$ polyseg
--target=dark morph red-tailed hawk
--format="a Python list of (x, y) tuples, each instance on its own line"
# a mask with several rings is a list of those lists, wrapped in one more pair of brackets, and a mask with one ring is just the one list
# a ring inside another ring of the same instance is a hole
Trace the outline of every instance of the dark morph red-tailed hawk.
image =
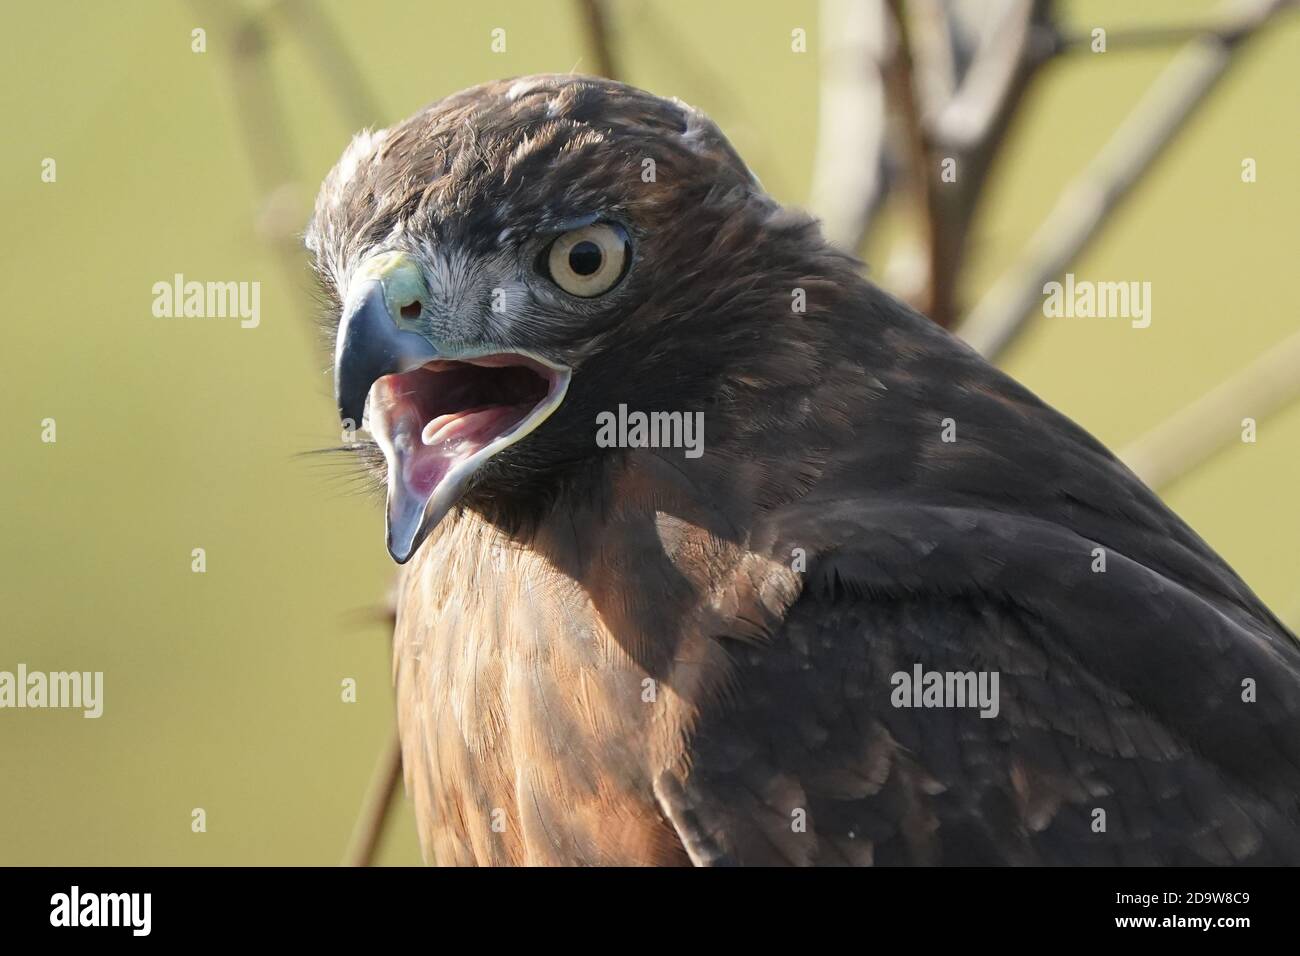
[(856, 262), (828, 247), (814, 221), (771, 200), (713, 123), (691, 108), (606, 80), (559, 74), (492, 83), (448, 97), (391, 129), (358, 135), (323, 185), (307, 240), (334, 307), (336, 395), (344, 421), (365, 425), (358, 447), (387, 486), (387, 548), (403, 567), (395, 639), (397, 698), (406, 776), (427, 857), (441, 864), (603, 864), (1216, 863), (1300, 861), (1300, 656), (1296, 641), (1231, 569), (1100, 444), (950, 335), (862, 279)]

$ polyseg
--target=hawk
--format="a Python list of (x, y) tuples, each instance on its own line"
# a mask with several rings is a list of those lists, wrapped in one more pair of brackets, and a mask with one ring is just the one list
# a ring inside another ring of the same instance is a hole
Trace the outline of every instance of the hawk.
[[(1300, 649), (1242, 579), (1101, 444), (949, 334), (860, 277), (860, 263), (828, 246), (813, 218), (775, 203), (711, 120), (689, 106), (601, 78), (547, 74), (491, 83), (451, 95), (392, 128), (358, 134), (323, 183), (306, 240), (329, 299), (337, 404), (367, 467), (386, 485), (387, 547), (401, 571), (393, 655), (403, 762), (425, 856), (438, 864), (1143, 864), (1300, 862)], [(678, 425), (703, 423), (692, 449)]]

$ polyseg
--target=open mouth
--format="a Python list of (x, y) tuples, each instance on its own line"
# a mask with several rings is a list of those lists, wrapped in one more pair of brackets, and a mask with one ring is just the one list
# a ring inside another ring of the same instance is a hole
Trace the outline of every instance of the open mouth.
[(569, 370), (523, 354), (501, 353), (460, 360), (435, 360), (406, 372), (379, 377), (368, 392), (364, 423), (384, 453), (388, 464), (388, 548), (396, 562), (407, 562), (425, 536), (457, 501), (470, 477), (489, 458), (528, 435), (558, 407), (568, 386)]

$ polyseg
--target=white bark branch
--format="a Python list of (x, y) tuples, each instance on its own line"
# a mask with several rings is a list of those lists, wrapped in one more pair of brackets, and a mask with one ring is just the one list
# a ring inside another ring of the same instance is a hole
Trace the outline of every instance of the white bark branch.
[(1044, 284), (1059, 277), (1099, 233), (1115, 211), (1233, 64), (1240, 46), (1286, 4), (1285, 0), (1236, 0), (1227, 6), (1222, 22), (1235, 24), (1233, 29), (1201, 37), (1186, 46), (1168, 66), (1082, 174), (1066, 188), (1052, 211), (1034, 234), (1019, 262), (995, 282), (959, 328), (960, 334), (991, 361), (999, 358), (1041, 306)]
[(843, 251), (857, 253), (884, 194), (886, 111), (882, 71), (886, 48), (886, 22), (883, 0), (821, 0), (819, 33), (822, 41), (819, 125), (810, 202), (811, 211), (821, 220), (825, 238)]
[(1243, 418), (1253, 418), (1256, 424), (1300, 398), (1300, 332), (1296, 332), (1243, 369), (1122, 450), (1119, 457), (1151, 487), (1158, 489), (1169, 484), (1222, 449), (1242, 440)]

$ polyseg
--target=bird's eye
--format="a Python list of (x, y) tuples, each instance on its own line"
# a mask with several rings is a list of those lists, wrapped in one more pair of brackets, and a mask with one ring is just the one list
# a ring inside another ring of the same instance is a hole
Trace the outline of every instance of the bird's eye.
[(579, 297), (594, 297), (608, 291), (624, 276), (632, 259), (630, 242), (623, 228), (611, 223), (596, 223), (563, 234), (556, 238), (544, 252), (539, 263), (544, 273), (564, 291)]

